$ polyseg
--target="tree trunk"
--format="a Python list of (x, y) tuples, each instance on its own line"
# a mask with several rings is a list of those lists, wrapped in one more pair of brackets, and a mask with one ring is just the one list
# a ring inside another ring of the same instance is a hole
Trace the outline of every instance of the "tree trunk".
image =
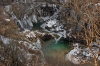
[(98, 59), (94, 59), (95, 61), (95, 66), (98, 66)]

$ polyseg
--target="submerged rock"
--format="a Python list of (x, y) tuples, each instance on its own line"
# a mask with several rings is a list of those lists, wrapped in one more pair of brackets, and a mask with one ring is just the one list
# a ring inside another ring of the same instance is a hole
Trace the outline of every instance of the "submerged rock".
[(53, 39), (52, 35), (46, 34), (44, 35), (42, 40), (45, 41), (47, 41)]

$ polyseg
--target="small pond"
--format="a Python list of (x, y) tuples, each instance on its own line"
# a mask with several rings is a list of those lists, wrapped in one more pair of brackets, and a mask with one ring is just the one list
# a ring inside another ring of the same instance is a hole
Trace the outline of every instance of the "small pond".
[[(62, 40), (60, 40), (57, 42), (55, 40), (49, 40), (49, 41), (45, 42), (42, 44), (42, 51), (43, 51), (44, 55), (46, 61), (50, 66), (55, 65), (58, 63), (60, 64), (58, 66), (61, 66), (62, 64), (63, 66), (67, 64), (65, 64), (65, 54), (70, 49), (70, 47), (69, 45), (68, 42)], [(64, 64), (64, 65), (63, 64)]]
[(43, 53), (44, 51), (45, 56), (55, 56), (59, 54), (57, 53), (61, 54), (65, 52), (66, 50), (70, 49), (70, 46), (67, 44), (69, 43), (62, 40), (60, 40), (57, 42), (54, 40), (50, 40), (48, 41), (43, 43), (42, 48)]

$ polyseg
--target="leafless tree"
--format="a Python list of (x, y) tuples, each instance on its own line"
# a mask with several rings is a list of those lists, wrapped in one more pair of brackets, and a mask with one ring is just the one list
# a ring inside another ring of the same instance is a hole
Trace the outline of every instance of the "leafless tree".
[[(81, 39), (85, 41), (87, 46), (90, 50), (91, 53), (94, 60), (94, 65), (97, 66), (98, 66), (98, 58), (100, 54), (100, 48), (99, 46), (98, 47), (95, 48), (99, 48), (99, 50), (96, 55), (93, 50), (93, 43), (96, 42), (97, 44), (100, 45), (100, 26), (99, 28), (100, 24), (100, 18), (99, 20), (100, 16), (100, 6), (98, 6), (99, 0), (69, 0), (69, 4), (64, 4), (63, 6), (69, 7), (74, 10), (77, 14), (70, 13), (71, 15), (71, 16), (67, 18), (67, 21), (71, 22), (72, 20), (74, 24), (75, 23), (77, 25), (76, 29), (77, 28), (81, 30), (79, 31), (80, 30), (76, 31), (75, 35), (77, 36), (77, 39), (81, 40)], [(73, 17), (75, 18), (72, 18)]]

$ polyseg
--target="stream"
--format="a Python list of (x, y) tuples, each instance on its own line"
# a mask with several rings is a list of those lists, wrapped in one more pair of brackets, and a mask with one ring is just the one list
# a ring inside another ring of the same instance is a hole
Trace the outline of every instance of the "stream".
[[(52, 40), (45, 41), (41, 44), (42, 46), (42, 48), (41, 49), (44, 55), (45, 60), (48, 65), (46, 66), (66, 66), (65, 57), (65, 53), (70, 50), (70, 47), (68, 42), (64, 40), (61, 40), (61, 39), (57, 41), (54, 40), (54, 39), (50, 39)], [(39, 26), (43, 23), (39, 22), (35, 25), (34, 26), (32, 30), (37, 30), (41, 32), (44, 32), (44, 29), (43, 29)]]
[[(42, 46), (42, 48), (41, 49), (44, 55), (44, 59), (45, 59), (47, 65), (45, 66), (81, 66), (79, 65), (81, 64), (77, 65), (76, 63), (76, 65), (68, 61), (65, 61), (65, 55), (70, 51), (71, 47), (69, 42), (65, 40), (61, 39), (60, 39), (57, 41), (53, 40), (55, 39), (50, 39), (52, 40), (45, 41), (41, 44)], [(39, 26), (43, 23), (40, 22), (35, 25), (34, 26), (32, 30), (37, 30), (41, 32), (45, 32), (44, 29), (43, 29)], [(93, 66), (93, 65), (87, 63), (87, 64), (80, 65), (83, 66)]]

